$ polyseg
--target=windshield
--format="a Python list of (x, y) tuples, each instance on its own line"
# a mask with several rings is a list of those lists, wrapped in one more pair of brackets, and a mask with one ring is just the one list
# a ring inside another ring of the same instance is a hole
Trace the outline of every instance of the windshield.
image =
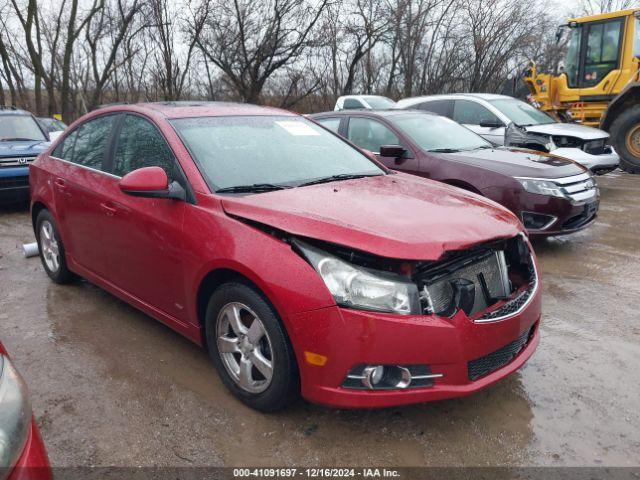
[(426, 151), (447, 151), (472, 150), (480, 148), (489, 148), (491, 144), (470, 130), (450, 119), (430, 114), (412, 114), (410, 115), (400, 115), (389, 117), (390, 121), (413, 140), (420, 148)]
[(494, 106), (514, 123), (518, 126), (528, 126), (545, 124), (556, 123), (554, 119), (549, 116), (545, 113), (522, 101), (515, 99), (500, 99), (490, 101)]
[(373, 109), (391, 109), (395, 105), (394, 101), (386, 97), (374, 96), (367, 96), (363, 97), (366, 101), (371, 107)]
[(46, 141), (47, 139), (33, 117), (29, 115), (0, 115), (0, 141), (10, 141), (14, 140), (18, 141), (22, 140), (26, 141), (31, 140)]
[(366, 175), (380, 175), (386, 173), (363, 154), (335, 135), (305, 118), (290, 116), (231, 116), (227, 117), (204, 117), (172, 120), (173, 124), (206, 178), (209, 186), (213, 191), (241, 186), (262, 184), (286, 186), (296, 186), (319, 179), (335, 176)]

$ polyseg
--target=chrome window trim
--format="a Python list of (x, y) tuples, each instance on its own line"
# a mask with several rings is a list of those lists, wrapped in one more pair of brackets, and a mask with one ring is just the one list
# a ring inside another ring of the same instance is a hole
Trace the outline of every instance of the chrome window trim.
[(64, 159), (51, 155), (48, 156), (52, 159), (57, 160), (70, 165), (82, 168), (87, 170), (105, 175), (109, 177), (114, 178), (120, 180), (122, 177), (112, 174), (108, 172), (90, 167)]
[(530, 255), (530, 259), (532, 263), (534, 270), (534, 283), (533, 288), (529, 297), (523, 305), (516, 311), (512, 313), (499, 317), (487, 319), (483, 319), (481, 318), (473, 320), (473, 324), (482, 324), (493, 323), (506, 320), (514, 317), (520, 314), (528, 307), (535, 297), (539, 289), (539, 277), (536, 265), (532, 255)]

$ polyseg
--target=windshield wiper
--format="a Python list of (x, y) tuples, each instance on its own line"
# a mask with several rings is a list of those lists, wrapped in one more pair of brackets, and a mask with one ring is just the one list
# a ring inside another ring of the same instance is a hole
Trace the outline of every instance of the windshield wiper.
[(279, 190), (281, 190), (292, 187), (280, 185), (267, 183), (255, 183), (257, 184), (239, 185), (217, 189), (214, 193), (238, 193), (261, 192), (265, 192)]
[(18, 137), (14, 137), (12, 138), (4, 138), (0, 139), (0, 141), (4, 142), (15, 141), (38, 141), (37, 139)]
[(451, 148), (439, 148), (435, 149), (427, 150), (428, 152), (441, 153), (455, 153), (460, 151), (459, 149)]
[(381, 176), (381, 174), (338, 174), (330, 176), (321, 178), (303, 183), (299, 185), (299, 187), (312, 185), (332, 182), (337, 181), (355, 179), (376, 176)]

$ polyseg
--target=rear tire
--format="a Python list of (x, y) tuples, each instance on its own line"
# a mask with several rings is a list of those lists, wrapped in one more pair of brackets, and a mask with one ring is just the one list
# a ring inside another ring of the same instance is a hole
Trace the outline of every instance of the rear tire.
[(625, 171), (634, 174), (640, 174), (640, 104), (628, 109), (619, 115), (614, 121), (609, 129), (615, 149), (620, 156), (620, 168)]
[(299, 375), (293, 349), (282, 324), (275, 310), (261, 293), (252, 286), (238, 281), (222, 284), (212, 295), (207, 308), (205, 320), (205, 330), (208, 350), (211, 358), (224, 384), (237, 398), (250, 407), (263, 412), (269, 412), (282, 409), (297, 399), (300, 394)]
[(36, 237), (38, 245), (40, 259), (47, 275), (56, 283), (63, 284), (69, 283), (77, 279), (76, 275), (68, 269), (66, 259), (64, 246), (59, 234), (56, 222), (53, 215), (46, 209), (39, 212), (36, 221)]

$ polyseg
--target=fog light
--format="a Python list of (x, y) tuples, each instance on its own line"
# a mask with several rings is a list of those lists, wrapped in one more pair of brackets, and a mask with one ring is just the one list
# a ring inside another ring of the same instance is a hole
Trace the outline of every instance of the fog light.
[(435, 379), (443, 377), (443, 374), (433, 374), (428, 365), (409, 365), (405, 366), (397, 365), (360, 365), (351, 369), (343, 383), (343, 387), (348, 388), (373, 390), (417, 388), (433, 386)]
[(385, 371), (384, 366), (380, 365), (378, 366), (368, 366), (363, 370), (362, 384), (366, 387), (371, 389), (376, 387), (380, 382), (383, 378)]
[(542, 214), (531, 212), (523, 212), (521, 213), (523, 225), (529, 230), (543, 230), (547, 228), (553, 224), (558, 217), (551, 215)]

